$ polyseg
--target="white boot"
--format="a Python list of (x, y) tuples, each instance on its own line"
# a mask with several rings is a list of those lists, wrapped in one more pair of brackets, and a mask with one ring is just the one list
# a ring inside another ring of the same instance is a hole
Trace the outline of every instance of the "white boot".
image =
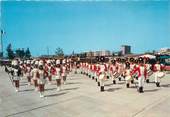
[(28, 82), (28, 86), (32, 85), (30, 84), (32, 83)]
[(41, 98), (44, 97), (43, 92), (40, 92), (40, 96)]
[(57, 91), (60, 91), (60, 87), (61, 86), (57, 87)]
[(16, 88), (16, 92), (20, 91), (19, 90), (19, 88)]

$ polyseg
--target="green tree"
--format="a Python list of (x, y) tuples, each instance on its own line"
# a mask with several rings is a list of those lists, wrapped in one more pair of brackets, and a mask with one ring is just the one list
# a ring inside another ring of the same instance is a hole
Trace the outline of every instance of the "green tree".
[(12, 49), (12, 44), (10, 43), (7, 47), (6, 52), (7, 50), (7, 55), (9, 59), (14, 59), (15, 57), (15, 55)]
[(21, 52), (20, 48), (15, 50), (15, 55), (16, 57), (20, 57), (20, 50)]
[(63, 49), (59, 47), (57, 48), (56, 49), (55, 53), (57, 57), (63, 57), (64, 55)]
[(15, 52), (16, 53), (16, 57), (23, 58), (25, 57), (25, 53), (24, 48), (20, 49), (19, 47)]
[(28, 47), (25, 52), (25, 56), (26, 58), (30, 58), (31, 57), (31, 53)]

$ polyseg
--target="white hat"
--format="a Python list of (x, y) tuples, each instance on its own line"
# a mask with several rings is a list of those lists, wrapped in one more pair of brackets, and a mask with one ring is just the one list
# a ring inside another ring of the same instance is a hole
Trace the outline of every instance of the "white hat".
[(64, 65), (66, 62), (66, 60), (64, 58), (62, 62)]
[(35, 65), (38, 65), (39, 63), (39, 61), (35, 61)]
[(39, 62), (39, 66), (44, 64), (44, 63), (41, 59)]
[(60, 60), (56, 60), (56, 64), (60, 64)]
[(24, 64), (23, 63), (22, 59), (21, 61), (19, 61), (20, 64)]
[(34, 64), (34, 61), (32, 59), (31, 64)]
[(27, 64), (30, 64), (30, 60), (27, 60)]
[(52, 62), (49, 60), (47, 60), (47, 64), (50, 64)]
[(18, 65), (18, 61), (17, 60), (13, 60), (12, 63), (14, 66), (17, 65)]

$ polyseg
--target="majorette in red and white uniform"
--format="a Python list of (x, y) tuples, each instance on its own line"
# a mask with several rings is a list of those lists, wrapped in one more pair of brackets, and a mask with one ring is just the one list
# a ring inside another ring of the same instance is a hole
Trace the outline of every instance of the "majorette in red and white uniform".
[(40, 93), (40, 97), (44, 97), (44, 89), (46, 81), (46, 76), (47, 78), (48, 74), (43, 67), (44, 63), (41, 59), (39, 62), (39, 68), (38, 72), (36, 76), (38, 80), (38, 85)]
[(65, 60), (65, 58), (62, 62), (63, 66), (62, 64), (61, 74), (63, 81), (64, 84), (66, 84), (67, 71), (67, 68), (65, 62), (66, 64)]
[(155, 77), (155, 82), (157, 87), (160, 87), (161, 77), (160, 79), (159, 75), (161, 72), (164, 76), (165, 74), (162, 72), (160, 71), (163, 69), (163, 65), (160, 64), (158, 60), (157, 62), (153, 67), (153, 69)]
[(124, 70), (124, 67), (122, 63), (117, 63), (118, 71), (119, 75), (120, 73), (119, 80), (121, 80)]
[(94, 64), (93, 63), (91, 69), (92, 75), (92, 79), (95, 79), (95, 77), (96, 65)]
[(109, 78), (110, 77), (109, 70), (109, 64), (107, 63), (104, 64), (105, 68), (105, 72), (107, 77)]
[(50, 85), (52, 82), (52, 77), (51, 70), (52, 66), (51, 65), (51, 61), (49, 60), (47, 60), (47, 64), (45, 65), (45, 69), (48, 74), (48, 79)]
[(110, 64), (109, 71), (111, 79), (113, 82), (114, 85), (116, 83), (115, 79), (115, 75), (117, 72), (115, 64)]
[(17, 60), (13, 60), (12, 63), (12, 70), (11, 68), (12, 72), (12, 76), (15, 87), (17, 93), (19, 90), (20, 83), (19, 85), (20, 81), (21, 70), (18, 64), (18, 61)]
[(131, 77), (134, 73), (138, 72), (138, 86), (139, 90), (138, 90), (140, 93), (143, 92), (144, 81), (146, 77), (147, 73), (147, 71), (146, 67), (142, 64), (137, 66), (136, 67), (131, 73)]
[(99, 90), (104, 91), (104, 84), (106, 75), (105, 70), (105, 65), (104, 64), (100, 64), (99, 77), (100, 85), (101, 89)]
[[(147, 71), (148, 72), (146, 73), (151, 72), (153, 71), (149, 68), (151, 68), (151, 64), (147, 63), (145, 64)], [(146, 81), (149, 82), (149, 78), (151, 75), (149, 77), (149, 74), (147, 74), (146, 78)]]
[(57, 91), (60, 91), (61, 87), (61, 69), (60, 60), (56, 60), (55, 74), (55, 79), (57, 83)]
[(31, 85), (31, 65), (30, 60), (27, 60), (26, 71), (26, 77), (28, 81), (28, 85)]
[(36, 91), (38, 91), (38, 76), (39, 72), (38, 74), (39, 70), (39, 67), (38, 69), (39, 62), (37, 61), (35, 61), (35, 63), (34, 67), (31, 72), (32, 79), (34, 84), (35, 90)]

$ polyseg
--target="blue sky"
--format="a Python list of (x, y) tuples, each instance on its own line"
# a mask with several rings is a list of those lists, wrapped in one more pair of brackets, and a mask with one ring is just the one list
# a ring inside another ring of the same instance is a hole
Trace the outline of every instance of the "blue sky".
[(116, 51), (120, 50), (120, 46), (123, 44), (127, 44), (132, 46), (132, 53), (141, 53), (148, 50), (158, 50), (163, 47), (170, 47), (170, 2), (166, 1), (162, 2), (143, 2), (120, 2), (122, 1), (116, 2), (9, 2), (1, 2), (1, 20), (2, 28), (7, 32), (4, 36), (4, 49), (11, 42), (14, 48), (24, 48), (29, 47), (33, 55), (38, 56), (36, 55), (47, 54), (47, 47), (49, 47), (50, 54), (54, 54), (55, 48), (59, 47), (63, 48), (63, 49), (66, 54), (70, 54), (74, 49), (74, 52), (79, 52), (93, 50), (107, 50)]

